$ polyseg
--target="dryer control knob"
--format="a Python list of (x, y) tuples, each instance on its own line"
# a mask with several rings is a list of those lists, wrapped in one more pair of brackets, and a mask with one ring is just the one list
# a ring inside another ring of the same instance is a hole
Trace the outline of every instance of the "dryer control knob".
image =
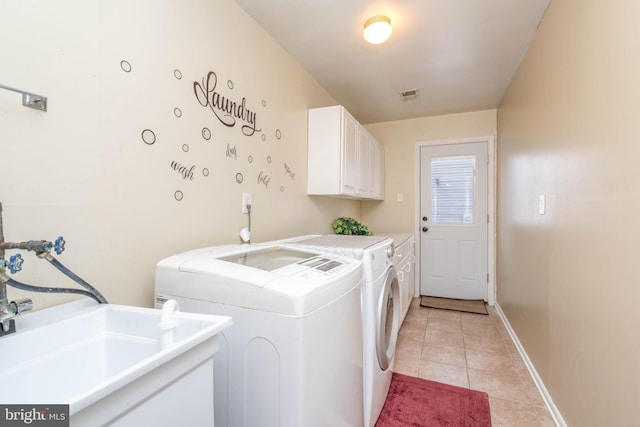
[(388, 258), (393, 258), (395, 252), (394, 247), (395, 246), (391, 245), (387, 247), (387, 254)]

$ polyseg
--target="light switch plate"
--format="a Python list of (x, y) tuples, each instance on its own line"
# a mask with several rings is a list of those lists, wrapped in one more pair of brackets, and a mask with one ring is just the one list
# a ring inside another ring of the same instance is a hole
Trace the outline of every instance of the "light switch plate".
[(545, 215), (546, 213), (546, 195), (540, 195), (539, 198), (539, 214), (541, 215)]

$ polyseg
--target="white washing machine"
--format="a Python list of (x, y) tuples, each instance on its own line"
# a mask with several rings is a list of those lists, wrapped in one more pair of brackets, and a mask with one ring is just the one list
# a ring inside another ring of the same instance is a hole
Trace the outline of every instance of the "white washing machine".
[(364, 424), (362, 383), (363, 379), (361, 304), (363, 274), (361, 262), (350, 258), (276, 244), (254, 244), (206, 248), (173, 256), (158, 263), (156, 273), (156, 306), (169, 298), (177, 300), (182, 311), (217, 314), (231, 316), (234, 324), (222, 333), (220, 348), (214, 360), (214, 410), (216, 427), (295, 427), (360, 426)]
[(363, 382), (365, 427), (374, 426), (385, 402), (390, 385), (396, 345), (402, 314), (399, 283), (393, 261), (394, 253), (393, 240), (387, 237), (369, 236), (321, 235), (323, 236), (304, 236), (286, 240), (289, 243), (301, 248), (331, 252), (361, 260), (363, 264), (364, 277), (363, 292), (363, 359), (364, 373)]

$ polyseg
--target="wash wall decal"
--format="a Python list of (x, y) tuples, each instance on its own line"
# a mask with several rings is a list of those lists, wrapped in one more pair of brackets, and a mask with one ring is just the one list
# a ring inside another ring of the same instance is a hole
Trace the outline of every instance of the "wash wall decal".
[[(257, 158), (251, 153), (249, 144), (253, 141), (259, 143), (270, 143), (282, 141), (283, 133), (280, 128), (274, 130), (275, 139), (269, 139), (259, 123), (260, 114), (245, 97), (234, 97), (232, 93), (236, 87), (232, 80), (227, 80), (226, 85), (219, 83), (218, 74), (214, 71), (208, 71), (200, 81), (194, 81), (190, 89), (194, 94), (197, 105), (210, 110), (214, 119), (213, 123), (198, 127), (203, 143), (212, 143), (221, 148), (221, 153), (226, 159), (234, 162), (239, 161), (249, 167), (255, 171), (255, 183), (268, 191), (273, 177), (272, 155)], [(207, 158), (199, 152), (199, 144), (178, 141), (177, 146), (181, 154), (168, 162), (171, 172), (181, 177), (183, 184), (211, 176), (211, 169), (197, 164)], [(215, 143), (220, 140), (214, 134), (216, 123), (227, 128), (238, 128), (243, 136), (241, 140), (234, 139), (234, 143), (225, 142)], [(168, 142), (152, 128), (144, 128), (140, 135), (143, 143), (150, 147)], [(173, 114), (176, 120), (189, 120), (184, 118), (190, 116), (190, 106), (173, 106)], [(283, 161), (282, 178), (295, 179), (295, 173), (288, 162)], [(125, 75), (131, 75), (134, 68), (129, 60), (122, 60), (119, 65)], [(232, 181), (240, 185), (247, 185), (244, 174), (236, 169)], [(173, 196), (176, 201), (182, 201), (187, 195), (183, 188), (173, 191)], [(182, 70), (175, 68), (173, 72), (174, 82), (179, 83), (183, 80)], [(267, 102), (263, 98), (258, 108), (267, 109)], [(282, 182), (278, 191), (285, 192), (285, 186)], [(185, 132), (186, 136), (192, 132)]]

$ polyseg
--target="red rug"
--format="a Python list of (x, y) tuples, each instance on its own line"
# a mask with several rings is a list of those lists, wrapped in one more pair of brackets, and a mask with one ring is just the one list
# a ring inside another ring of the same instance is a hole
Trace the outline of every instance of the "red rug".
[(444, 426), (467, 427), (491, 427), (491, 420), (489, 402), (487, 393), (404, 375), (394, 372), (386, 401), (375, 427), (427, 427)]

